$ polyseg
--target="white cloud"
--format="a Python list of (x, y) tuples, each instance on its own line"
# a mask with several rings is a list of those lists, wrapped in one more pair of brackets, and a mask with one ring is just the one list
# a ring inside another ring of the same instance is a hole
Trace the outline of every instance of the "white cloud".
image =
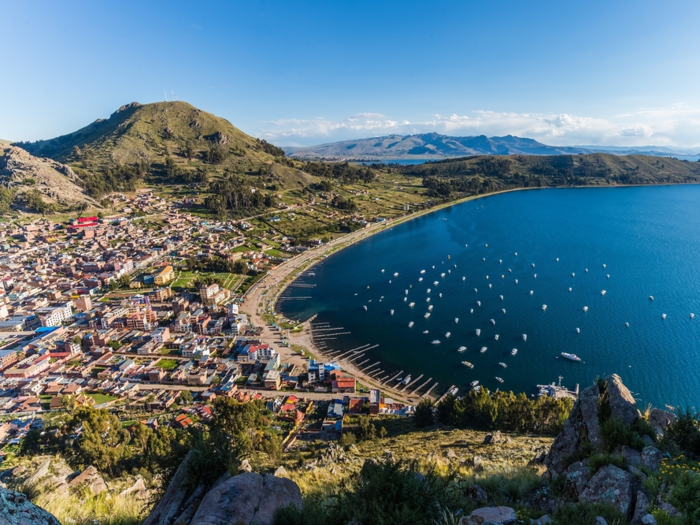
[(318, 143), (395, 134), (408, 134), (434, 132), (451, 135), (485, 135), (490, 136), (513, 135), (535, 139), (550, 145), (606, 145), (633, 146), (650, 145), (700, 148), (700, 109), (678, 104), (667, 108), (644, 109), (636, 112), (613, 115), (606, 118), (599, 118), (568, 114), (517, 113), (476, 110), (467, 115), (452, 114), (448, 116), (436, 114), (427, 119), (414, 121), (404, 118), (394, 118), (378, 113), (358, 113), (341, 120), (331, 120), (320, 117), (308, 119), (282, 119), (268, 123), (256, 134), (260, 137), (284, 145), (310, 145)]

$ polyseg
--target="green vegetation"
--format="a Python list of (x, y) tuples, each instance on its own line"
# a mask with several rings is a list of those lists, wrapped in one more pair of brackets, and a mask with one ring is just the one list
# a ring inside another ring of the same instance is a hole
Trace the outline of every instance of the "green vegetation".
[(156, 366), (165, 370), (174, 370), (179, 365), (178, 361), (170, 359), (160, 359), (156, 364)]
[(99, 393), (88, 393), (87, 396), (94, 399), (96, 405), (107, 403), (117, 400), (118, 398), (115, 396)]

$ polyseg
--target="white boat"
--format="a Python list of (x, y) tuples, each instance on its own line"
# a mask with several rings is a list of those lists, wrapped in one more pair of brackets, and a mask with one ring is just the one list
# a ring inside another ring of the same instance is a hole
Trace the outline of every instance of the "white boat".
[(414, 302), (410, 302), (408, 306), (411, 307), (412, 307), (416, 304)]
[(452, 396), (456, 396), (456, 395), (458, 392), (458, 387), (452, 387), (447, 393)]
[(475, 288), (474, 291), (476, 294), (478, 292), (477, 288)]
[(695, 314), (694, 313), (690, 313), (690, 317), (691, 319), (694, 318)]
[(533, 295), (534, 293), (534, 292), (532, 289), (530, 292), (530, 295)]
[(506, 309), (502, 309), (502, 313), (505, 314), (506, 313)]
[(426, 298), (426, 302), (430, 302), (430, 298), (428, 298), (430, 297)]
[(512, 273), (512, 269), (509, 268), (508, 271), (510, 273)]
[(572, 289), (570, 286), (568, 290), (570, 293), (572, 290)]
[(428, 330), (424, 330), (423, 333), (423, 334), (427, 334), (430, 332)]
[(418, 282), (422, 282), (423, 278), (421, 276), (418, 280)]
[(497, 363), (504, 368), (507, 368), (507, 364), (506, 364), (503, 362), (501, 362)]
[(649, 296), (649, 298), (652, 302), (654, 299), (654, 297), (653, 296)]
[(496, 342), (497, 341), (499, 340), (499, 334), (495, 334), (494, 338)]
[(499, 264), (503, 263), (502, 262), (502, 259), (499, 259)]
[(527, 334), (522, 334), (523, 340), (523, 341), (527, 341)]
[(487, 274), (485, 278), (487, 280), (489, 280), (489, 276)]
[(438, 286), (439, 284), (439, 282), (437, 281), (435, 281), (434, 280), (433, 285)]
[(489, 288), (491, 289), (492, 288), (492, 284), (489, 284)]
[(470, 309), (470, 313), (473, 314), (474, 310), (472, 309)]
[(518, 255), (516, 251), (514, 254), (517, 258)]
[(485, 258), (481, 258), (483, 259), (481, 260), (485, 262), (486, 259)]
[(580, 333), (580, 328), (577, 327), (576, 330), (577, 333)]
[(506, 276), (502, 274), (501, 278), (504, 279), (505, 277)]
[(467, 347), (465, 346), (461, 346), (458, 348), (458, 352), (462, 353), (466, 351), (467, 349)]
[(493, 325), (497, 324), (496, 323), (494, 319), (490, 319), (490, 321), (492, 324)]
[(603, 264), (602, 267), (605, 268), (606, 268), (606, 264)]
[(367, 310), (367, 306), (365, 305), (363, 305), (363, 308), (366, 312)]
[(515, 284), (518, 284), (518, 279), (515, 279)]
[(439, 293), (439, 297), (442, 298), (442, 293)]
[(392, 308), (390, 311), (391, 316), (392, 315), (394, 315), (394, 311)]
[(410, 328), (414, 326), (414, 322), (412, 321), (408, 323), (408, 327)]
[(405, 295), (408, 295), (409, 291), (407, 288), (405, 291)]
[(606, 294), (606, 290), (602, 290), (601, 293), (602, 297), (603, 296)]
[(572, 273), (572, 277), (575, 277), (575, 273)]
[(547, 309), (547, 305), (545, 304), (543, 305), (542, 306), (542, 310), (545, 311)]
[(609, 273), (608, 275), (607, 273), (606, 278), (609, 279), (610, 277)]
[(384, 273), (385, 271), (385, 269), (382, 269), (381, 272)]
[(477, 380), (470, 382), (470, 386), (473, 388), (476, 387), (479, 383), (479, 381)]
[(497, 376), (495, 378), (498, 382), (503, 383), (504, 381), (503, 379)]
[(425, 273), (425, 270), (421, 270), (420, 273), (423, 274)]
[(395, 276), (393, 277), (398, 277), (399, 275), (398, 271), (397, 273), (396, 271), (393, 275)]
[(582, 361), (577, 355), (569, 353), (563, 352), (562, 351), (561, 356), (569, 360), (575, 361), (576, 362), (580, 362)]
[(588, 311), (588, 307), (586, 306), (584, 306), (583, 309), (584, 312), (587, 312)]
[(479, 301), (477, 301), (477, 306), (481, 307), (479, 306), (481, 306), (481, 302)]
[(429, 318), (431, 314), (428, 311), (424, 316), (425, 319)]
[(429, 305), (428, 308), (429, 311), (432, 311), (433, 307), (433, 305)]
[(556, 262), (559, 262), (559, 258), (556, 258)]
[(459, 318), (455, 318), (454, 322), (457, 324), (459, 322)]
[(533, 269), (535, 266), (535, 265), (533, 262), (532, 265)]
[(504, 296), (502, 295), (498, 296), (501, 298), (499, 299), (503, 301), (504, 300)]
[(407, 302), (407, 297), (404, 297), (404, 302)]
[(662, 319), (665, 319), (666, 318), (666, 314), (664, 312), (662, 315)]
[(624, 323), (626, 324), (626, 327), (629, 327), (629, 322)]
[(411, 375), (407, 375), (403, 380), (402, 383), (406, 385), (409, 383), (410, 383), (411, 377)]
[(430, 294), (431, 293), (431, 289), (429, 287), (426, 291), (426, 293)]
[(477, 328), (475, 331), (476, 335), (476, 336), (480, 336), (481, 330)]
[(465, 361), (460, 362), (465, 366), (472, 369), (474, 368), (474, 366), (471, 362)]
[(588, 269), (586, 267), (585, 272), (588, 273)]
[(518, 352), (517, 348), (513, 348), (511, 352), (511, 356), (513, 356), (517, 355)]
[(448, 338), (449, 338), (451, 334), (450, 332), (446, 332), (445, 337)]
[(481, 348), (480, 353), (485, 353), (487, 351), (487, 347), (485, 346)]
[(433, 340), (431, 343), (431, 344), (436, 345), (441, 343), (440, 340)]
[(441, 273), (441, 277), (444, 278), (445, 277), (445, 273)]
[(534, 278), (536, 279), (537, 278), (537, 274), (534, 274)]
[(463, 276), (462, 280), (465, 281), (466, 279), (467, 278)]

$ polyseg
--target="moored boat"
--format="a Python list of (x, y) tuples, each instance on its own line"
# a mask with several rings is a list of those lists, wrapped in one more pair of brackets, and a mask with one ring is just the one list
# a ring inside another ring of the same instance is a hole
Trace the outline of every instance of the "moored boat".
[(581, 362), (582, 360), (575, 354), (563, 352), (562, 351), (561, 356), (569, 360), (571, 360), (577, 362)]
[(461, 363), (465, 366), (472, 369), (474, 368), (474, 366), (471, 362), (467, 361), (462, 361)]

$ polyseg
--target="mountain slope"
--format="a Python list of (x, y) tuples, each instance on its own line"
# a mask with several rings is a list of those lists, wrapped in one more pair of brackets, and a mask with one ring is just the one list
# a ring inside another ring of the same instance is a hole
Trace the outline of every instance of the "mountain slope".
[(284, 162), (282, 150), (246, 134), (224, 119), (196, 108), (186, 102), (165, 102), (142, 105), (134, 102), (121, 107), (107, 119), (99, 119), (78, 131), (49, 140), (15, 144), (37, 156), (44, 156), (69, 164), (84, 181), (92, 194), (97, 195), (115, 190), (130, 190), (138, 186), (145, 176), (163, 174), (166, 170), (170, 179), (187, 179), (186, 175), (199, 169), (214, 170), (242, 175), (257, 170), (264, 165), (270, 165), (269, 170), (283, 178), (287, 175), (295, 175), (290, 162)]
[(631, 148), (613, 148), (590, 146), (559, 147), (546, 145), (532, 139), (509, 135), (501, 137), (488, 137), (484, 135), (464, 137), (454, 137), (432, 133), (403, 136), (399, 135), (344, 141), (302, 148), (283, 148), (291, 158), (313, 158), (338, 160), (347, 159), (378, 160), (401, 159), (440, 159), (476, 155), (559, 155), (604, 152), (627, 154), (646, 154), (663, 156), (672, 155), (688, 155), (692, 152), (657, 147)]

